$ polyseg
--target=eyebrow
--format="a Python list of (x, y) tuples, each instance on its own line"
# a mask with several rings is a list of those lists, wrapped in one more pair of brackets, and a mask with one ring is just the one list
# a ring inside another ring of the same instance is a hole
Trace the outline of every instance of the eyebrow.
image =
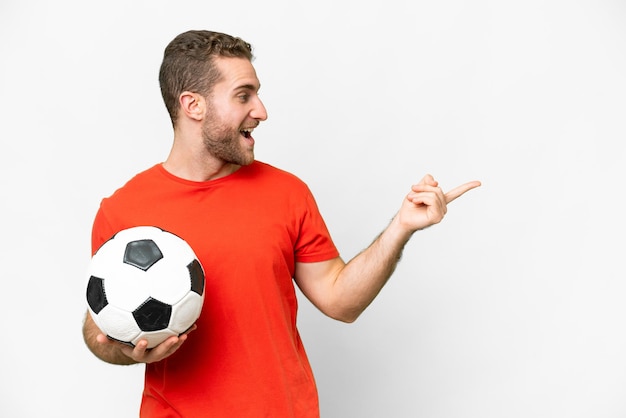
[(238, 86), (235, 90), (245, 89), (246, 90), (257, 91), (261, 88), (260, 83), (258, 86), (251, 84), (245, 84)]

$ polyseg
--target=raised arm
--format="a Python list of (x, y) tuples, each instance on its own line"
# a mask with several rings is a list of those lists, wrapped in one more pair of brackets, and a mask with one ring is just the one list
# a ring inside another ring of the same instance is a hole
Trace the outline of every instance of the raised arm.
[(446, 213), (448, 204), (468, 191), (481, 185), (478, 181), (469, 182), (455, 188), (444, 194), (438, 184), (431, 175), (426, 175), (419, 183), (412, 186), (398, 212), (384, 231), (370, 245), (346, 264), (340, 257), (331, 260), (317, 263), (296, 263), (295, 280), (305, 296), (326, 315), (345, 322), (353, 322), (365, 310), (378, 294), (394, 271), (405, 247), (414, 232), (440, 222)]

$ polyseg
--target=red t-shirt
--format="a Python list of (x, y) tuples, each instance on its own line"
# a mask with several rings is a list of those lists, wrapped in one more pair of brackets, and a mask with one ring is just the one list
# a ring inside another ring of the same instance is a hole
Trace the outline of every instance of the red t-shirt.
[(192, 246), (205, 270), (205, 300), (202, 313), (197, 323), (198, 328), (175, 354), (160, 362), (146, 365), (145, 384), (141, 407), (141, 417), (237, 417), (303, 418), (319, 416), (318, 397), (313, 375), (296, 326), (297, 301), (293, 281), (295, 262), (319, 262), (337, 257), (338, 253), (308, 187), (295, 176), (260, 162), (255, 162), (223, 178), (206, 182), (194, 182), (175, 177), (159, 164), (137, 175), (110, 197), (103, 200), (94, 222), (92, 238), (93, 251), (119, 230), (142, 225), (158, 226), (183, 238)]

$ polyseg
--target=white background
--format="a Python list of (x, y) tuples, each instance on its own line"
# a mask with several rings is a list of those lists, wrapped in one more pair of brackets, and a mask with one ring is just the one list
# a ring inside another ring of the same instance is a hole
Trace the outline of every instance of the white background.
[(355, 325), (335, 323), (301, 300), (300, 327), (318, 382), (323, 418), (626, 417), (626, 297), (624, 200), (626, 119), (626, 3), (617, 0), (439, 1), (164, 1), (1, 1), (0, 8), (1, 233), (0, 272), (0, 417), (128, 417), (137, 416), (143, 366), (116, 367), (100, 362), (85, 349), (81, 335), (91, 222), (100, 200), (136, 173), (167, 157), (172, 131), (158, 88), (157, 75), (164, 47), (176, 34), (191, 29), (211, 29), (238, 35), (252, 43), (269, 119), (255, 131), (258, 158), (297, 174), (311, 186), (342, 255), (347, 260), (369, 244), (396, 211), (412, 183), (431, 172), (446, 190), (476, 178), (484, 184), (453, 203), (444, 222), (414, 236), (393, 279)]

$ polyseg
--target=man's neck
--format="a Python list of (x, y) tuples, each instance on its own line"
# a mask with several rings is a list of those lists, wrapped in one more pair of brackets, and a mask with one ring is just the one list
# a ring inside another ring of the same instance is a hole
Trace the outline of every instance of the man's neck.
[(169, 172), (177, 177), (192, 181), (201, 182), (213, 180), (230, 175), (239, 169), (241, 166), (229, 163), (209, 157), (205, 155), (195, 156), (181, 156), (173, 150), (163, 164), (163, 167)]

